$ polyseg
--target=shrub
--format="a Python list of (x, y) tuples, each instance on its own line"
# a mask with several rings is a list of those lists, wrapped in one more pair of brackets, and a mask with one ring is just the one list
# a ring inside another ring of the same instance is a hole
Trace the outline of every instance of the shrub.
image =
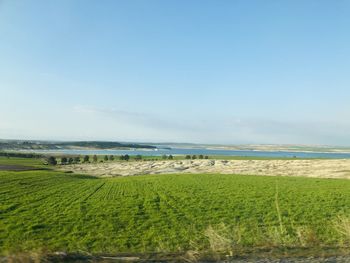
[(84, 164), (85, 162), (89, 162), (89, 156), (87, 155), (85, 155), (83, 160)]
[(66, 157), (62, 157), (61, 160), (61, 164), (64, 164), (62, 165), (67, 164), (67, 160), (68, 161)]
[(51, 165), (56, 165), (57, 163), (57, 161), (55, 157), (51, 156), (47, 159), (48, 164)]
[(109, 159), (107, 155), (104, 156), (104, 161), (108, 161), (108, 159)]
[(131, 158), (130, 157), (127, 153), (126, 155), (122, 155), (120, 156), (120, 160), (123, 160), (127, 161)]

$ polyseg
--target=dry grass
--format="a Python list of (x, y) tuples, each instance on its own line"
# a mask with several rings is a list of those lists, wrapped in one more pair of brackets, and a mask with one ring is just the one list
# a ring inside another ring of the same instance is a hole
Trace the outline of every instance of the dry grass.
[(317, 244), (319, 244), (319, 240), (314, 230), (313, 230), (309, 227), (303, 226), (299, 226), (295, 228), (295, 232), (300, 246), (304, 247), (308, 247), (313, 246)]
[(35, 263), (46, 262), (42, 253), (38, 252), (32, 252), (28, 253), (22, 253), (12, 254), (8, 256), (4, 262), (11, 263)]
[(350, 218), (349, 216), (341, 215), (342, 216), (338, 216), (334, 222), (334, 226), (336, 231), (340, 234), (342, 238), (341, 240), (344, 246), (345, 245), (350, 245)]

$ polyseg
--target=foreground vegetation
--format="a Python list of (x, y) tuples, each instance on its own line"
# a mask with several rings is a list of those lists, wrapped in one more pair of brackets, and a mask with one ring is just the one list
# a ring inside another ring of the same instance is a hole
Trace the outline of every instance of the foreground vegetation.
[(243, 249), (274, 247), (350, 247), (350, 181), (342, 180), (224, 175), (159, 175), (102, 179), (44, 170), (19, 172), (0, 171), (0, 254), (11, 254), (23, 251), (61, 251), (87, 253), (109, 253), (116, 254), (124, 252), (138, 253), (161, 252), (177, 252), (192, 251), (193, 255), (210, 251), (232, 255)]

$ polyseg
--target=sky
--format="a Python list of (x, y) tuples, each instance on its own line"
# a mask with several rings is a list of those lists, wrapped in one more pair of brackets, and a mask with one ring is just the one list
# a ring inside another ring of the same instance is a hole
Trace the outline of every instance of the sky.
[(227, 0), (105, 0), (101, 1), (77, 0), (0, 0), (0, 139), (82, 140), (98, 140), (148, 142), (180, 142), (228, 144), (313, 144), (350, 146), (350, 1), (276, 0)]

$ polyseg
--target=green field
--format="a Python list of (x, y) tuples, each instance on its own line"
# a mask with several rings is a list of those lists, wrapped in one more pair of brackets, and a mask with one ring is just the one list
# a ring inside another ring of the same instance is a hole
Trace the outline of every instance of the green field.
[[(39, 158), (38, 159), (34, 158), (12, 158), (14, 157), (8, 158), (4, 157), (0, 157), (0, 165), (19, 165), (37, 167), (44, 168), (43, 164), (44, 162), (44, 160)], [(45, 168), (47, 168), (46, 166)]]
[(36, 250), (119, 254), (123, 252), (140, 253), (161, 252), (210, 251), (229, 251), (237, 249), (265, 247), (317, 247), (321, 246), (348, 247), (350, 240), (350, 180), (344, 180), (226, 175), (152, 175), (132, 177), (101, 179), (51, 171), (30, 171), (20, 172), (0, 171), (0, 254), (8, 254)]

